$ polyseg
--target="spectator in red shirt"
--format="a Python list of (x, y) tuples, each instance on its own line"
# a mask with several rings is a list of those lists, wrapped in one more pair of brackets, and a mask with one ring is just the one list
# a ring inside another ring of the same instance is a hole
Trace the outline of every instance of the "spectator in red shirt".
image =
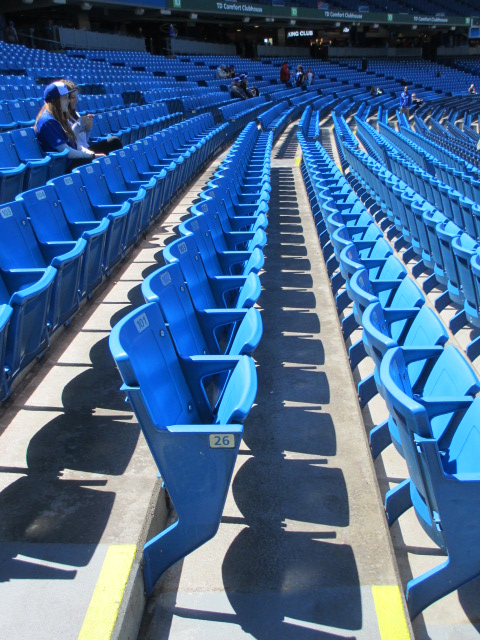
[(287, 86), (289, 85), (290, 79), (290, 73), (287, 62), (284, 62), (280, 70), (280, 81), (286, 85)]

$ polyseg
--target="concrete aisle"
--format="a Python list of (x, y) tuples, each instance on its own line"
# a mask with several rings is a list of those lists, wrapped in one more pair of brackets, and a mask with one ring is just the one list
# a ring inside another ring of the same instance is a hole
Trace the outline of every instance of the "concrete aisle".
[(159, 582), (147, 609), (139, 637), (143, 640), (245, 638), (306, 640), (344, 638), (395, 640), (409, 638), (390, 540), (362, 420), (333, 301), (298, 163), (294, 127), (277, 144), (272, 155), (272, 186), (265, 270), (261, 277), (263, 289), (261, 300), (264, 336), (254, 355), (258, 366), (258, 400), (245, 425), (245, 433), (220, 529), (215, 538), (167, 572)]

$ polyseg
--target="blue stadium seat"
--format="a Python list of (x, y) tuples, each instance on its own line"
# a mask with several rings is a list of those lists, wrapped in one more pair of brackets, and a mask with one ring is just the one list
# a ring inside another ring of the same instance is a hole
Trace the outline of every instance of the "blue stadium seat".
[(234, 275), (247, 275), (252, 272), (257, 274), (264, 265), (264, 255), (262, 250), (258, 247), (254, 247), (252, 251), (240, 251), (218, 250), (215, 244), (212, 232), (204, 214), (200, 215), (192, 216), (180, 225), (179, 230), (182, 235), (186, 235), (193, 234), (207, 272), (209, 276)]
[[(44, 185), (50, 177), (50, 166), (51, 160), (47, 157), (39, 159), (32, 159), (25, 162), (20, 159), (16, 148), (16, 144), (12, 135), (13, 131), (0, 134), (0, 174), (6, 169), (20, 168), (24, 163), (23, 186), (21, 190), (25, 190)], [(11, 199), (18, 195), (12, 192)]]
[[(149, 596), (157, 580), (166, 569), (214, 536), (218, 528), (243, 432), (242, 424), (254, 403), (257, 388), (255, 364), (248, 356), (194, 356), (187, 358), (178, 358), (158, 304), (152, 303), (136, 309), (120, 321), (112, 330), (110, 337), (110, 348), (124, 382), (122, 388), (131, 403), (176, 511), (178, 520), (146, 543), (144, 550), (146, 591)], [(203, 380), (226, 374), (230, 377), (217, 404), (213, 407), (207, 398)]]
[[(377, 388), (380, 389), (379, 370), (381, 360), (389, 349), (399, 346), (422, 348), (437, 345), (444, 345), (448, 339), (448, 334), (445, 327), (433, 310), (426, 306), (420, 307), (397, 307), (383, 308), (380, 302), (373, 302), (365, 310), (362, 317), (363, 332), (362, 337), (366, 352), (371, 356), (375, 364), (374, 377)], [(392, 432), (394, 437), (393, 441), (398, 451), (403, 455), (398, 430), (390, 419), (388, 424), (384, 422), (370, 431), (369, 438), (373, 458), (377, 457), (392, 440)], [(422, 370), (421, 363), (416, 363), (409, 368), (410, 381), (415, 384)]]
[(143, 280), (141, 287), (146, 302), (156, 302), (160, 307), (163, 317), (169, 328), (178, 353), (182, 356), (198, 354), (243, 355), (250, 355), (257, 346), (262, 334), (262, 323), (260, 313), (257, 308), (243, 309), (208, 309), (198, 310), (194, 307), (185, 278), (178, 263), (170, 263), (151, 274)]
[[(210, 212), (214, 215), (218, 215), (225, 232), (242, 231), (254, 232), (258, 229), (266, 229), (268, 225), (268, 219), (265, 213), (261, 212), (255, 216), (242, 216), (230, 217), (227, 212), (222, 202), (215, 197), (202, 197), (201, 201), (193, 205), (190, 209), (192, 215), (198, 215)], [(210, 191), (215, 195), (215, 190)]]
[(57, 177), (66, 173), (68, 148), (61, 152), (50, 152), (46, 154), (42, 151), (34, 131), (30, 126), (26, 128), (12, 130), (9, 134), (14, 143), (17, 154), (21, 161), (27, 164), (30, 163), (34, 164), (44, 162), (49, 165), (48, 179)]
[(129, 247), (137, 241), (141, 233), (146, 229), (153, 214), (153, 200), (155, 181), (152, 180), (150, 184), (146, 184), (146, 188), (139, 184), (135, 185), (127, 184), (118, 160), (113, 153), (93, 162), (92, 165), (98, 165), (103, 176), (102, 179), (107, 186), (108, 190), (115, 196), (117, 202), (128, 201), (131, 205), (129, 220), (126, 230), (128, 235), (125, 239), (125, 246)]
[(117, 159), (127, 186), (130, 188), (136, 188), (143, 187), (148, 193), (151, 189), (153, 192), (151, 196), (152, 200), (151, 211), (150, 215), (141, 223), (142, 231), (146, 230), (152, 218), (156, 218), (165, 205), (164, 198), (166, 172), (161, 171), (156, 173), (152, 172), (146, 173), (140, 172), (137, 167), (136, 158), (137, 155), (143, 156), (142, 146), (137, 144), (133, 144), (111, 154)]
[(49, 344), (49, 336), (52, 329), (52, 303), (54, 291), (56, 286), (57, 270), (46, 262), (40, 250), (22, 204), (18, 202), (11, 202), (0, 208), (0, 305), (8, 304), (13, 309), (7, 333), (2, 335), (2, 339), (6, 339), (4, 365), (9, 385), (14, 377), (34, 359), (42, 354)]
[(128, 203), (121, 205), (102, 205), (94, 206), (90, 200), (80, 172), (75, 172), (67, 176), (59, 177), (47, 183), (53, 186), (59, 197), (68, 224), (82, 228), (105, 232), (105, 247), (103, 261), (103, 267), (106, 274), (110, 274), (112, 268), (123, 256), (123, 242), (129, 207)]
[[(477, 506), (480, 502), (480, 475), (478, 455), (478, 422), (480, 399), (471, 397), (479, 390), (478, 381), (471, 388), (472, 395), (457, 392), (456, 378), (463, 375), (445, 361), (445, 381), (436, 390), (432, 398), (424, 399), (410, 383), (408, 365), (420, 359), (429, 358), (437, 350), (403, 349), (399, 347), (388, 351), (382, 361), (380, 368), (380, 377), (389, 410), (398, 425), (410, 476), (409, 497), (421, 525), (434, 542), (447, 554), (447, 559), (425, 573), (409, 581), (406, 590), (407, 605), (412, 619), (434, 602), (480, 575), (480, 556), (478, 542), (480, 514)], [(439, 432), (437, 422), (443, 427)], [(445, 355), (449, 349), (441, 350)]]
[(18, 193), (23, 190), (26, 171), (26, 165), (20, 161), (13, 146), (7, 136), (7, 133), (0, 133), (0, 203), (4, 203), (14, 199)]
[(248, 308), (253, 306), (260, 296), (261, 290), (260, 279), (256, 273), (250, 273), (245, 276), (212, 275), (208, 274), (194, 235), (190, 234), (171, 242), (163, 250), (163, 257), (167, 263), (179, 262), (183, 274), (188, 285), (194, 306), (198, 309), (227, 308)]
[[(92, 237), (92, 252), (90, 257), (87, 252), (89, 243), (82, 237), (74, 238), (62, 211), (60, 203), (53, 187), (46, 187), (25, 192), (16, 198), (21, 202), (29, 218), (46, 265), (50, 264), (58, 270), (52, 306), (51, 321), (53, 330), (69, 321), (73, 315), (78, 310), (81, 297), (86, 294), (86, 286), (89, 281), (90, 269), (98, 270), (99, 266), (95, 261), (97, 254), (95, 248), (95, 239)], [(102, 235), (99, 243), (101, 248), (105, 243)], [(100, 256), (100, 270), (102, 262), (103, 256)]]

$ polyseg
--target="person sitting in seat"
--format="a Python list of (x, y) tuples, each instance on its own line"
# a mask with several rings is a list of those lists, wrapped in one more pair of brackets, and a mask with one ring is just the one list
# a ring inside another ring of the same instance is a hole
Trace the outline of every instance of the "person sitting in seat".
[(248, 87), (248, 82), (247, 75), (245, 74), (240, 74), (239, 79), (240, 77), (240, 85), (243, 90), (246, 94), (248, 99), (249, 98), (255, 97), (259, 95), (259, 92), (257, 88), (253, 85), (250, 87)]
[(247, 95), (241, 86), (239, 77), (235, 77), (232, 81), (230, 88), (230, 94), (232, 98), (239, 98), (243, 100), (249, 99)]
[(476, 92), (474, 84), (472, 83), (468, 89), (468, 93), (473, 94), (477, 93)]
[(224, 79), (229, 77), (229, 73), (225, 65), (220, 65), (216, 70), (216, 79)]
[(371, 90), (370, 92), (372, 97), (375, 97), (383, 94), (383, 91), (378, 87), (374, 85), (371, 86)]
[(415, 106), (419, 106), (423, 104), (425, 104), (424, 103), (423, 99), (416, 97), (416, 93), (412, 93), (411, 97), (412, 107)]
[(96, 157), (105, 155), (79, 146), (74, 133), (68, 119), (69, 99), (69, 90), (64, 82), (56, 81), (46, 87), (44, 93), (44, 103), (36, 119), (34, 129), (42, 149), (46, 152), (61, 152), (68, 148), (69, 172), (77, 167), (90, 162)]
[(81, 116), (77, 113), (76, 109), (78, 101), (78, 87), (72, 80), (63, 80), (69, 91), (69, 98), (68, 119), (76, 138), (78, 146), (81, 148), (87, 149), (101, 155), (107, 155), (111, 152), (123, 148), (121, 140), (116, 136), (109, 136), (106, 140), (102, 140), (94, 143), (89, 141), (90, 132), (93, 126), (94, 114), (88, 114)]

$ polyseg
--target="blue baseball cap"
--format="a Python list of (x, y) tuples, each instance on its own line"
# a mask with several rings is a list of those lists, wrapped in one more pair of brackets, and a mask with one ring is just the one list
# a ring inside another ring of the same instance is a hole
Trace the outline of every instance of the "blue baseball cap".
[(240, 78), (238, 77), (234, 77), (232, 81), (233, 82), (240, 82)]
[(55, 82), (50, 84), (45, 88), (44, 93), (44, 101), (48, 103), (52, 102), (56, 99), (69, 94), (71, 92), (64, 83), (60, 82)]

